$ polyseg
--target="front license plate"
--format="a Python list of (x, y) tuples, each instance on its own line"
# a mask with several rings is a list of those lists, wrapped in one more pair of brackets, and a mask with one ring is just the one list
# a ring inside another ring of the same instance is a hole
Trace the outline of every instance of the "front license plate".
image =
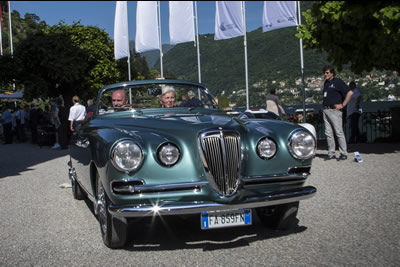
[(240, 226), (247, 225), (251, 225), (252, 221), (251, 220), (252, 216), (251, 215), (251, 209), (245, 209), (241, 210), (237, 210), (220, 212), (201, 212), (201, 229), (209, 229), (227, 227)]

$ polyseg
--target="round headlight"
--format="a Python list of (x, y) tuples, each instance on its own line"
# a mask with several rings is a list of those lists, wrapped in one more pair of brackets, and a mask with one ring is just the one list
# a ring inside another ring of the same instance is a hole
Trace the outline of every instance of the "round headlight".
[(124, 171), (131, 171), (135, 170), (140, 166), (143, 161), (143, 154), (141, 148), (137, 144), (132, 141), (125, 140), (120, 142), (115, 145), (112, 151), (111, 156), (112, 162), (115, 167), (119, 170)]
[(173, 165), (179, 160), (180, 154), (179, 149), (175, 146), (168, 143), (160, 147), (159, 151), (158, 152), (158, 157), (160, 161), (163, 165), (168, 166), (168, 167)]
[(296, 132), (291, 136), (289, 143), (290, 151), (295, 158), (302, 159), (307, 159), (313, 157), (315, 153), (315, 149), (316, 145), (314, 137), (309, 133), (305, 131), (301, 130)]
[(275, 154), (277, 150), (276, 143), (272, 140), (266, 137), (265, 137), (258, 143), (257, 148), (257, 152), (260, 157), (264, 159), (268, 159), (272, 158)]

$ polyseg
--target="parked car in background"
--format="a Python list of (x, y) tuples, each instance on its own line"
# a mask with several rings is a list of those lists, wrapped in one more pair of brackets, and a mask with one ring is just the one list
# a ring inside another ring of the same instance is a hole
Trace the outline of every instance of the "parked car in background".
[[(203, 230), (218, 228), (251, 225), (254, 216), (258, 216), (262, 223), (275, 229), (285, 229), (296, 226), (299, 201), (312, 197), (316, 192), (316, 187), (304, 185), (311, 168), (312, 160), (315, 153), (316, 141), (312, 133), (299, 125), (277, 120), (257, 120), (232, 116), (221, 111), (205, 86), (194, 82), (174, 80), (152, 80), (148, 81), (133, 81), (109, 85), (99, 91), (95, 115), (85, 122), (74, 136), (70, 151), (69, 176), (72, 182), (73, 196), (77, 199), (89, 198), (94, 204), (94, 210), (99, 222), (101, 234), (105, 245), (111, 248), (119, 248), (125, 245), (131, 218), (149, 216), (167, 216), (197, 214), (200, 220), (200, 226)], [(190, 91), (201, 101), (201, 106), (181, 107), (179, 100)], [(116, 90), (123, 90), (128, 99), (124, 105), (113, 106)]]

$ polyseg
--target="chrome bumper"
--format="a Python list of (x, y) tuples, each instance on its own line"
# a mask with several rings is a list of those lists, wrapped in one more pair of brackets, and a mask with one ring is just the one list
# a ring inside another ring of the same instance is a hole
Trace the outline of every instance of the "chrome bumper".
[(140, 217), (160, 215), (175, 215), (198, 214), (204, 211), (210, 212), (215, 211), (225, 211), (246, 208), (255, 208), (276, 205), (294, 202), (310, 198), (316, 194), (316, 188), (312, 186), (307, 186), (305, 187), (282, 191), (274, 192), (266, 196), (249, 198), (242, 201), (236, 204), (226, 204), (211, 202), (200, 201), (198, 202), (165, 202), (150, 204), (142, 204), (134, 206), (126, 206), (110, 205), (108, 209), (113, 216), (120, 217)]

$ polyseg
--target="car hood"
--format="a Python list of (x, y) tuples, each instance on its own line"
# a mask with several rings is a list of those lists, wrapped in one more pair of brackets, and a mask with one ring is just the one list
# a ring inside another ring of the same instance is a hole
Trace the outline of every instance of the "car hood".
[(287, 142), (289, 136), (293, 131), (302, 127), (298, 125), (276, 120), (255, 119), (249, 120), (241, 120), (221, 113), (209, 114), (184, 114), (173, 113), (167, 114), (139, 115), (133, 114), (120, 114), (117, 116), (107, 116), (100, 119), (95, 119), (90, 122), (90, 128), (93, 127), (99, 129), (98, 134), (104, 139), (112, 143), (119, 139), (126, 138), (132, 138), (139, 142), (157, 144), (170, 141), (177, 143), (185, 142), (188, 143), (193, 143), (193, 138), (197, 138), (203, 131), (216, 131), (225, 130), (237, 132), (241, 137), (242, 142), (247, 143), (246, 140), (250, 142), (257, 142), (261, 137), (269, 136), (273, 138), (277, 141)]

